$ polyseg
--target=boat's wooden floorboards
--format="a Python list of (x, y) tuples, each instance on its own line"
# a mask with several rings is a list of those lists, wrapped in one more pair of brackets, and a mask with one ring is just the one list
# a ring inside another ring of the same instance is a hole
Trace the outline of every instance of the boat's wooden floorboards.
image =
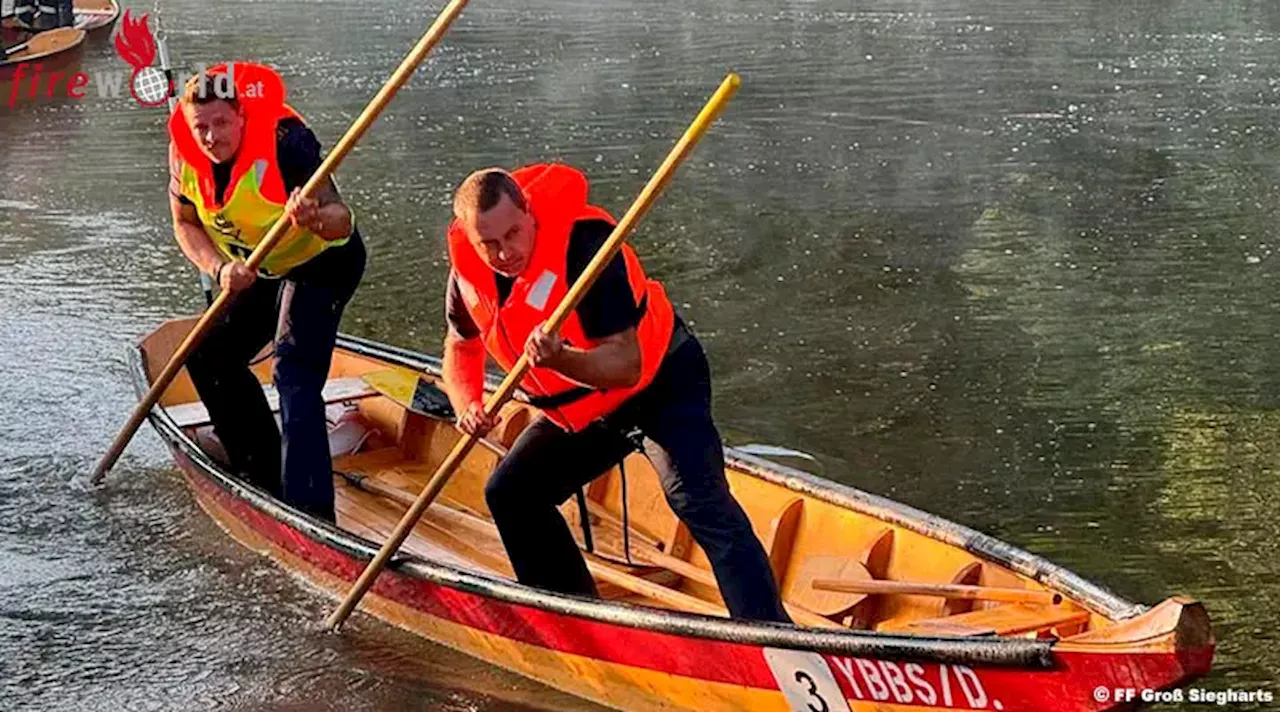
[[(403, 545), (403, 550), (425, 559), (472, 571), (508, 577), (513, 575), (499, 541), (497, 552), (484, 540), (468, 541), (441, 530), (438, 523), (438, 512), (430, 512), (418, 524)], [(352, 486), (340, 477), (335, 477), (335, 505), (338, 526), (379, 544), (386, 539), (406, 510), (405, 506)]]
[[(442, 496), (427, 510), (403, 546), (403, 550), (425, 559), (514, 580), (514, 574), (494, 524), (486, 517)], [(380, 484), (398, 492), (394, 498), (357, 487), (340, 475), (335, 475), (336, 509), (340, 527), (376, 542), (384, 541), (408, 508), (406, 502), (412, 500), (422, 487), (418, 473), (405, 470), (394, 448), (337, 461), (338, 470), (375, 479)], [(592, 526), (596, 550), (609, 556), (622, 557), (621, 533), (616, 524), (604, 519)], [(661, 567), (615, 564), (597, 561), (602, 565), (665, 585), (677, 583), (680, 577)], [(655, 603), (605, 581), (596, 580), (599, 593), (603, 599)]]

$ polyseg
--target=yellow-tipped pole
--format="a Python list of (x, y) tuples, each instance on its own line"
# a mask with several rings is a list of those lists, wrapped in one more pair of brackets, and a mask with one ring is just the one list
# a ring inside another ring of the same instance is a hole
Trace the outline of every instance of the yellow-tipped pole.
[[(452, 0), (441, 12), (425, 34), (405, 58), (307, 182), (301, 189), (301, 196), (309, 196), (330, 177), (406, 81), (445, 34), (468, 0)], [(179, 372), (186, 360), (202, 341), (217, 318), (228, 308), (234, 297), (231, 292), (223, 291), (213, 302), (172, 356), (132, 414), (93, 473), (92, 484), (98, 484), (115, 463), (162, 394)], [(289, 229), (289, 220), (282, 216), (271, 228), (244, 263), (249, 269), (256, 270)]]
[[(683, 161), (721, 113), (740, 85), (739, 75), (729, 73), (660, 166), (548, 320), (545, 331), (552, 332), (560, 328), (621, 247), (630, 232), (657, 199)], [(377, 553), (359, 577), (341, 604), (326, 620), (326, 627), (337, 630), (371, 587), (386, 564), (402, 544), (423, 513), (444, 487), (458, 466), (479, 439), (473, 435), (468, 435), (459, 441), (441, 464)], [(485, 414), (494, 415), (512, 395), (530, 366), (527, 357), (522, 354), (511, 371), (485, 404)]]

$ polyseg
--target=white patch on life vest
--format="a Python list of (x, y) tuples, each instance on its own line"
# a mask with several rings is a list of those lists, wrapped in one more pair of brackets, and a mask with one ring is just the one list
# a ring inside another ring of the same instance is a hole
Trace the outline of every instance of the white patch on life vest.
[(267, 161), (264, 159), (260, 159), (254, 162), (253, 168), (258, 185), (261, 186), (267, 169)]
[(549, 270), (545, 270), (530, 289), (525, 300), (527, 304), (540, 311), (544, 309), (557, 278), (556, 274)]
[(479, 302), (479, 297), (473, 285), (472, 285), (459, 274), (455, 273), (456, 283), (468, 308), (474, 308)]

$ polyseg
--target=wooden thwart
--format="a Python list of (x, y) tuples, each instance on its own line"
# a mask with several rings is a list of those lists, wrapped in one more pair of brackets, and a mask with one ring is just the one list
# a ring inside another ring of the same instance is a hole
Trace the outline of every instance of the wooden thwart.
[[(377, 395), (377, 391), (364, 382), (360, 377), (330, 378), (325, 384), (322, 391), (322, 398), (326, 404), (352, 400)], [(207, 409), (201, 400), (172, 406), (165, 409), (179, 427), (184, 428), (203, 426), (211, 422)], [(279, 395), (273, 384), (264, 384), (263, 388), (269, 407), (273, 413), (280, 410)]]

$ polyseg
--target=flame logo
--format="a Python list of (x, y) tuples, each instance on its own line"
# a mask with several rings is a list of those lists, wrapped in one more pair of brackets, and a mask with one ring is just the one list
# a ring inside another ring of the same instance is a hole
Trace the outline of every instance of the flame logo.
[(117, 52), (122, 59), (137, 70), (151, 65), (156, 57), (156, 44), (151, 30), (148, 25), (149, 14), (144, 14), (139, 18), (135, 19), (130, 16), (130, 11), (126, 8), (114, 44)]

